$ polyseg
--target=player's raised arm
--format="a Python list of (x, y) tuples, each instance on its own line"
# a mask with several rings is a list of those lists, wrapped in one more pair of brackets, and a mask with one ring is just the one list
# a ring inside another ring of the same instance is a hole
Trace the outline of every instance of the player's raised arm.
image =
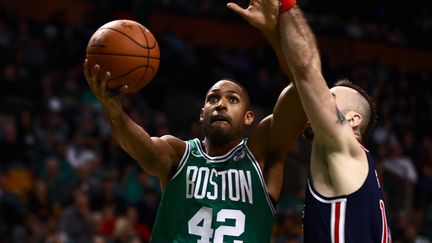
[(105, 75), (105, 79), (99, 80), (100, 67), (97, 65), (91, 69), (86, 59), (84, 66), (84, 74), (91, 89), (104, 108), (106, 114), (111, 126), (113, 136), (116, 142), (132, 157), (139, 162), (139, 163), (146, 172), (159, 178), (163, 186), (168, 182), (172, 169), (179, 162), (185, 147), (185, 143), (179, 139), (172, 136), (165, 136), (161, 138), (152, 137), (141, 127), (132, 120), (123, 110), (119, 98), (112, 95), (110, 91), (105, 88), (110, 75), (108, 71)]
[(343, 149), (344, 145), (353, 143), (346, 143), (348, 140), (355, 141), (351, 128), (343, 113), (337, 108), (335, 97), (330, 91), (321, 72), (321, 63), (316, 41), (315, 37), (301, 11), (296, 5), (291, 8), (280, 15), (280, 24), (281, 42), (286, 60), (292, 72), (296, 86), (302, 101), (303, 106), (308, 117), (315, 135), (316, 142), (323, 143), (336, 149)]
[[(258, 146), (266, 143), (266, 148), (262, 149), (264, 153), (270, 153), (281, 156), (285, 155), (297, 140), (306, 122), (306, 116), (304, 112), (296, 89), (291, 83), (282, 91), (273, 110), (273, 114), (266, 118), (258, 125), (257, 129), (266, 131), (256, 131), (258, 137), (257, 142)], [(292, 75), (287, 63), (283, 55), (278, 27), (279, 12), (278, 0), (257, 0), (251, 1), (247, 8), (243, 8), (234, 3), (228, 3), (228, 7), (241, 16), (253, 26), (260, 30), (269, 42), (273, 49), (285, 74), (291, 79)], [(251, 134), (251, 146), (254, 146), (254, 138), (255, 134)], [(265, 139), (265, 143), (259, 142)]]
[[(255, 157), (259, 162), (265, 178), (267, 190), (271, 197), (277, 201), (282, 187), (284, 160), (290, 148), (294, 145), (301, 133), (306, 123), (307, 119), (300, 101), (297, 91), (293, 85), (287, 82), (287, 86), (282, 91), (274, 107), (272, 114), (263, 119), (251, 133), (248, 144)], [(277, 0), (252, 0), (247, 8), (243, 8), (234, 3), (229, 3), (228, 7), (240, 15), (252, 25), (261, 31), (271, 45), (285, 74), (291, 79), (292, 75), (283, 55), (278, 27), (278, 21), (279, 17)]]

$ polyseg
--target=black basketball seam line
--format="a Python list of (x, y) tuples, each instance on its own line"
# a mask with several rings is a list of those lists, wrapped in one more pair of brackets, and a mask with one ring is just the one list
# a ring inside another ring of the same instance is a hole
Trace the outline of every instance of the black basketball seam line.
[(137, 70), (138, 69), (145, 67), (147, 69), (145, 70), (150, 69), (154, 72), (154, 68), (152, 66), (148, 65), (141, 65), (143, 66), (139, 66), (122, 75), (114, 78), (109, 79), (109, 81), (112, 80), (114, 81), (123, 77)]
[(103, 56), (107, 55), (114, 56), (120, 56), (131, 57), (146, 58), (160, 60), (160, 57), (156, 57), (143, 55), (134, 55), (124, 54), (108, 53), (93, 53), (90, 52), (86, 54), (89, 55), (99, 55)]
[[(147, 46), (149, 45), (148, 39), (146, 33), (145, 35), (145, 30), (144, 32), (143, 28), (140, 27), (140, 29), (145, 39)], [(149, 65), (150, 59), (148, 58), (150, 55), (150, 49), (147, 49), (147, 66)], [(146, 68), (143, 74), (140, 79), (140, 82), (139, 83), (141, 84), (147, 72), (147, 68)]]
[[(151, 46), (144, 46), (136, 41), (128, 35), (127, 34), (120, 31), (116, 29), (110, 27), (106, 27), (99, 30), (101, 30), (106, 29), (114, 31), (119, 33), (125, 36), (135, 43), (136, 44), (141, 47), (145, 49), (153, 49), (155, 48), (157, 44), (155, 40), (155, 42), (154, 45), (150, 47)], [(148, 45), (148, 42), (147, 43)]]

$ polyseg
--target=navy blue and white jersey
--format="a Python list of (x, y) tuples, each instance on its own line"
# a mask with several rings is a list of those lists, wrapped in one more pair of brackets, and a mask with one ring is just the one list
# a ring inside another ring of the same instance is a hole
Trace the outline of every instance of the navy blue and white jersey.
[(385, 204), (381, 187), (377, 175), (375, 162), (371, 155), (366, 151), (369, 168), (368, 174), (366, 179), (362, 186), (356, 191), (348, 195), (333, 197), (326, 197), (319, 194), (314, 188), (311, 179), (308, 180), (307, 188), (305, 198), (305, 203), (303, 224), (304, 230), (304, 243), (368, 243), (391, 243), (391, 235), (388, 220), (388, 212)]

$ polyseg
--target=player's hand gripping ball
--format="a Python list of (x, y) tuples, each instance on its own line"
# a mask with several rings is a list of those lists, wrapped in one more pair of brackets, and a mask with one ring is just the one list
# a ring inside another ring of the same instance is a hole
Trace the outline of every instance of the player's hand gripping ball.
[(100, 65), (101, 70), (100, 75), (101, 79), (107, 70), (110, 72), (111, 76), (107, 83), (107, 89), (120, 89), (124, 93), (132, 93), (138, 91), (149, 83), (155, 76), (159, 67), (160, 59), (160, 51), (157, 41), (152, 33), (145, 27), (136, 21), (128, 20), (114, 20), (103, 25), (93, 34), (88, 43), (86, 51), (86, 58), (88, 59), (89, 67), (93, 67), (96, 64)]

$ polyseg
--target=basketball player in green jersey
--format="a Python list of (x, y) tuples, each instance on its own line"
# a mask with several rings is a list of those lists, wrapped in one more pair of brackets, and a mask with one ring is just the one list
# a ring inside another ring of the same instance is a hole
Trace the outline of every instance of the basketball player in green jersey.
[[(254, 115), (250, 108), (248, 93), (244, 88), (233, 80), (223, 79), (215, 83), (206, 94), (200, 118), (205, 136), (203, 140), (196, 138), (186, 141), (170, 135), (159, 137), (153, 137), (137, 124), (123, 111), (119, 99), (106, 90), (106, 84), (110, 75), (108, 71), (103, 79), (98, 81), (100, 66), (89, 67), (86, 60), (84, 64), (84, 72), (90, 87), (104, 108), (111, 125), (113, 136), (117, 143), (138, 162), (146, 172), (159, 178), (163, 191), (163, 195), (151, 238), (151, 242), (191, 242), (206, 243), (210, 242), (259, 243), (270, 242), (275, 215), (275, 206), (282, 188), (284, 159), (290, 148), (300, 135), (307, 121), (295, 88), (290, 84), (282, 91), (271, 114), (258, 123), (251, 131), (247, 139), (244, 134), (245, 127), (253, 123)], [(262, 0), (252, 2), (248, 8), (244, 9), (233, 3), (228, 4), (229, 8), (239, 14), (264, 34), (271, 44), (277, 55), (281, 52), (277, 26), (278, 16), (270, 13), (277, 13), (277, 4), (259, 4)], [(278, 56), (279, 60), (285, 72), (289, 75), (286, 63)]]

